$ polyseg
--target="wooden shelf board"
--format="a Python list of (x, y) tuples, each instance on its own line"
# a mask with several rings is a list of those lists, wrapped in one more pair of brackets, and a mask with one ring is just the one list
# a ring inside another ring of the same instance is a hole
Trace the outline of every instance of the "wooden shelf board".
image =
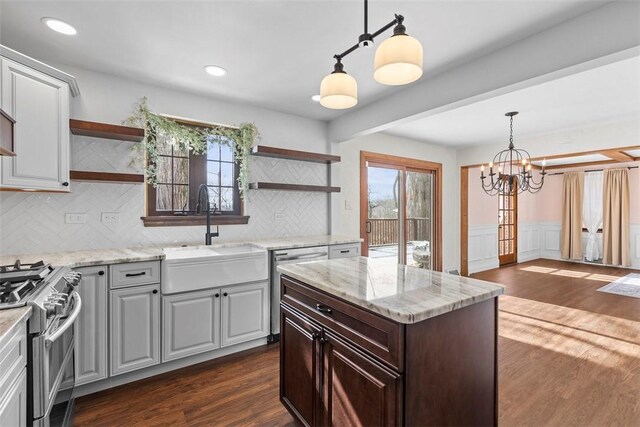
[(286, 149), (274, 147), (257, 145), (252, 150), (252, 154), (256, 156), (279, 158), (327, 164), (338, 162), (342, 159), (338, 156), (302, 151)]
[(81, 181), (101, 182), (112, 183), (144, 183), (144, 175), (140, 174), (115, 173), (103, 172), (70, 170), (70, 180)]
[(282, 183), (262, 182), (257, 182), (253, 183), (250, 183), (250, 189), (257, 190), (276, 190), (295, 191), (318, 192), (328, 192), (326, 193), (340, 192), (340, 187), (324, 186), (313, 185), (291, 184)]
[(72, 134), (77, 135), (132, 142), (140, 142), (144, 137), (144, 129), (124, 126), (100, 123), (73, 119), (69, 119), (69, 123), (70, 129)]

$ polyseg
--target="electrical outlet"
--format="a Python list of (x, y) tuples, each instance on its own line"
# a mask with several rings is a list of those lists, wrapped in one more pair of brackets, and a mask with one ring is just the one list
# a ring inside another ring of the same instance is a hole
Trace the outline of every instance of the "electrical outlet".
[(65, 216), (65, 223), (68, 224), (85, 224), (86, 222), (87, 215), (84, 213), (66, 213)]
[(109, 224), (115, 224), (119, 223), (120, 217), (118, 212), (103, 212), (101, 218), (102, 223)]
[(276, 212), (274, 215), (274, 220), (277, 221), (283, 221), (285, 220), (285, 216), (283, 212)]

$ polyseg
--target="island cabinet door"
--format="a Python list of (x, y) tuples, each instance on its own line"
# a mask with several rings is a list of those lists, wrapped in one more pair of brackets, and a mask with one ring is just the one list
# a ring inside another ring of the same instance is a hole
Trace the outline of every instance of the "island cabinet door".
[(321, 375), (323, 407), (321, 425), (328, 426), (391, 426), (402, 425), (402, 376), (386, 368), (348, 343), (339, 339), (327, 332), (323, 332), (322, 343), (323, 367)]
[(319, 420), (320, 400), (318, 391), (320, 387), (319, 379), (320, 359), (320, 342), (319, 338), (321, 330), (302, 316), (283, 305), (281, 309), (280, 397), (283, 404), (294, 416), (304, 424), (308, 426), (318, 425)]

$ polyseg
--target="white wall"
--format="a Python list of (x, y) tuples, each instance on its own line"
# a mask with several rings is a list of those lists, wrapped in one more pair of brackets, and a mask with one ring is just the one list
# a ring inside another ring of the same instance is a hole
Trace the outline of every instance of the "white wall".
[[(71, 182), (71, 194), (0, 192), (0, 254), (15, 254), (199, 242), (203, 241), (204, 227), (144, 227), (140, 219), (145, 213), (145, 194), (143, 185)], [(80, 96), (72, 99), (71, 118), (118, 124), (129, 116), (135, 103), (145, 95), (153, 111), (202, 121), (233, 125), (243, 122), (254, 122), (262, 134), (261, 144), (317, 152), (329, 152), (326, 123), (256, 107), (196, 95), (62, 65), (51, 64), (77, 77), (81, 92)], [(221, 226), (220, 242), (265, 237), (324, 234), (329, 231), (329, 197), (323, 193), (314, 193), (250, 190), (245, 212), (251, 217), (248, 225)], [(75, 136), (71, 142), (72, 169), (118, 172), (140, 172), (129, 165), (132, 143), (102, 140)], [(255, 180), (322, 185), (328, 180), (326, 165), (277, 159), (251, 158), (250, 175)], [(65, 213), (87, 213), (87, 224), (65, 224)], [(120, 212), (120, 224), (105, 224), (101, 222), (101, 212)]]
[(443, 268), (459, 267), (459, 171), (457, 167), (455, 150), (450, 149), (396, 136), (380, 133), (366, 136), (338, 144), (334, 144), (333, 153), (341, 156), (341, 162), (335, 165), (332, 170), (332, 181), (341, 185), (341, 192), (332, 199), (332, 231), (339, 234), (360, 235), (359, 213), (360, 199), (360, 151), (368, 151), (441, 163), (443, 167), (443, 205), (442, 209), (443, 221)]

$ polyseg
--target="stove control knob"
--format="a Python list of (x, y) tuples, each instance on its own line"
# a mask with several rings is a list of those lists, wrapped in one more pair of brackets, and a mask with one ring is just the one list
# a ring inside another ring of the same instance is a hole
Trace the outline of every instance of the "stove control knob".
[(61, 303), (52, 301), (48, 301), (44, 303), (44, 306), (48, 316), (63, 314), (64, 305)]

